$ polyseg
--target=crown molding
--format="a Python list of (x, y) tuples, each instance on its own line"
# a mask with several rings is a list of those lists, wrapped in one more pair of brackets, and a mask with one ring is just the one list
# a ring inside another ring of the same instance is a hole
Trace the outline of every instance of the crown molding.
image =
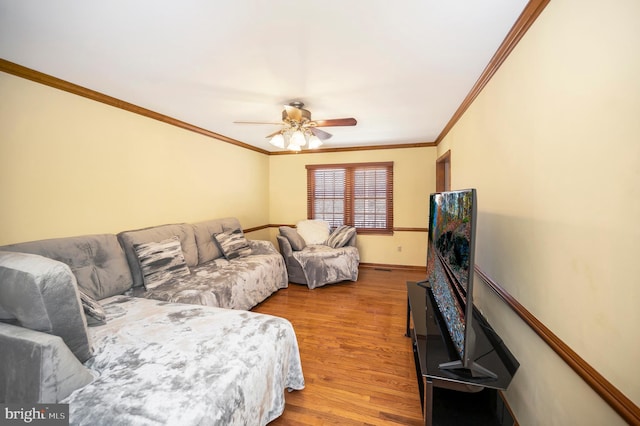
[(444, 138), (466, 111), (493, 76), (541, 13), (551, 0), (530, 0), (529, 2), (505, 38), (473, 87), (435, 141), (437, 145), (441, 143)]
[(312, 150), (307, 150), (299, 152), (286, 151), (280, 152), (271, 152), (177, 119), (139, 106), (93, 90), (15, 63), (0, 58), (0, 71), (89, 99), (153, 119), (227, 143), (267, 155), (285, 155), (298, 154), (357, 151), (387, 149), (410, 148), (432, 146), (436, 146), (436, 142), (424, 142), (393, 145), (377, 145), (348, 148), (331, 148)]
[(390, 149), (417, 148), (437, 146), (444, 138), (461, 117), (495, 73), (546, 6), (550, 0), (530, 0), (518, 19), (467, 96), (434, 142), (423, 142), (399, 144), (372, 145), (356, 147), (330, 148), (300, 151), (300, 152), (283, 151), (271, 152), (174, 118), (78, 85), (0, 58), (0, 70), (7, 73), (93, 100), (178, 127), (240, 147), (267, 155), (317, 154), (323, 153), (363, 151)]
[(268, 151), (194, 125), (174, 118), (104, 94), (55, 77), (0, 58), (0, 71), (20, 77), (83, 97), (118, 108), (156, 120), (190, 131), (228, 143), (264, 154), (268, 154)]
[(295, 151), (279, 151), (269, 152), (269, 155), (286, 155), (309, 154), (314, 154), (338, 152), (367, 151), (374, 150), (395, 149), (412, 148), (433, 147), (437, 146), (437, 142), (419, 142), (415, 143), (395, 144), (371, 145), (356, 147), (342, 147), (318, 149)]

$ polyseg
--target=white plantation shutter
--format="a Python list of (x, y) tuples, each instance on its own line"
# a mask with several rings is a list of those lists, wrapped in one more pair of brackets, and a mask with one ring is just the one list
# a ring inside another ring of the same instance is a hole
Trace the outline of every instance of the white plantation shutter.
[(348, 225), (355, 226), (359, 233), (393, 233), (393, 161), (382, 163), (359, 163), (328, 165), (307, 165), (307, 174), (308, 218), (325, 220), (329, 222), (332, 228), (342, 225)]

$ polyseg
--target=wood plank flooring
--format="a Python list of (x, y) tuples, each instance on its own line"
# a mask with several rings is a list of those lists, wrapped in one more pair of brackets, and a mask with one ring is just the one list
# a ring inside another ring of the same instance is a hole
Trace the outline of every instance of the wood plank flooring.
[(287, 393), (285, 412), (271, 425), (422, 425), (421, 407), (410, 339), (405, 336), (407, 295), (405, 282), (409, 280), (417, 281), (424, 278), (424, 273), (401, 271), (386, 271), (361, 268), (358, 282), (341, 283), (310, 290), (305, 286), (290, 283), (289, 288), (279, 291), (252, 310), (286, 318), (293, 324), (298, 340), (306, 386), (304, 390)]

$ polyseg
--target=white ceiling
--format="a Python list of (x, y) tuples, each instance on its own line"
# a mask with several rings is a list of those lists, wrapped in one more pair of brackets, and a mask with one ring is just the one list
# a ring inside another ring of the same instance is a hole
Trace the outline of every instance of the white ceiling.
[(278, 151), (264, 136), (277, 130), (277, 125), (240, 125), (233, 121), (280, 121), (283, 105), (294, 100), (302, 100), (315, 119), (353, 117), (359, 120), (357, 126), (324, 128), (334, 135), (323, 147), (352, 147), (429, 142), (434, 142), (472, 87), (526, 5), (526, 0), (341, 0), (306, 1), (302, 0), (95, 0), (0, 0), (0, 58), (178, 119), (268, 151)]

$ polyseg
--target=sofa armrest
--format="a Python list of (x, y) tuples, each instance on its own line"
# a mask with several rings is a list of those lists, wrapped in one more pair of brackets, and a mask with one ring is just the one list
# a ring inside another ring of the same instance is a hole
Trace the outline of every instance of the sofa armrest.
[(302, 284), (306, 284), (307, 282), (305, 274), (300, 264), (293, 254), (294, 253), (291, 245), (288, 239), (281, 235), (277, 235), (277, 239), (280, 250), (280, 253), (284, 258), (287, 270), (287, 274), (290, 282)]
[(248, 240), (249, 245), (252, 251), (252, 254), (277, 254), (278, 252), (270, 241), (262, 240)]
[(0, 251), (0, 313), (0, 318), (14, 320), (22, 327), (59, 336), (82, 363), (88, 360), (93, 354), (90, 337), (87, 330), (87, 325), (77, 286), (76, 279), (68, 265), (46, 257), (25, 253)]
[(293, 250), (289, 241), (286, 237), (279, 235), (277, 235), (277, 239), (280, 250), (281, 255), (286, 259), (292, 258), (293, 256)]
[(354, 234), (351, 238), (347, 243), (346, 246), (351, 246), (356, 247), (356, 245), (357, 233), (354, 233)]
[(64, 342), (61, 337), (9, 324), (0, 323), (0, 396), (0, 402), (9, 403), (58, 403), (77, 389), (85, 386), (94, 380), (90, 370), (81, 364)]

